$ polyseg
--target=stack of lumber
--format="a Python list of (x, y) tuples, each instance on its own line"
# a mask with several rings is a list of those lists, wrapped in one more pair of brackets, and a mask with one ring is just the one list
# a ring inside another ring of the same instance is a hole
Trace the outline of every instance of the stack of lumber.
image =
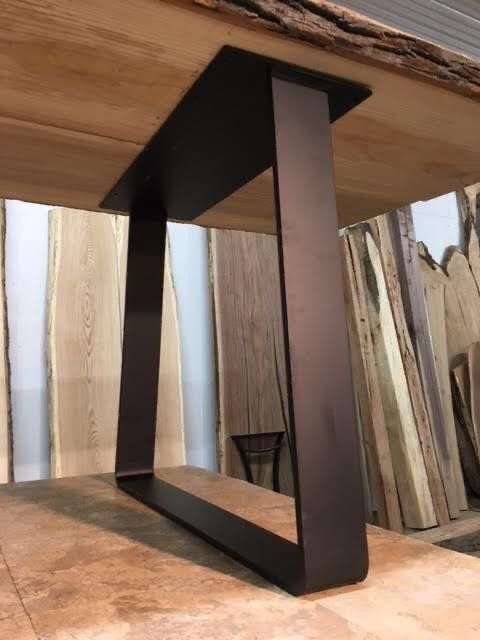
[(350, 229), (342, 238), (345, 267), (347, 311), (354, 377), (358, 401), (362, 438), (365, 450), (371, 487), (372, 509), (377, 512), (379, 525), (401, 532), (404, 526), (423, 529), (448, 522), (449, 512), (419, 369), (404, 309), (399, 277), (387, 217), (379, 217), (369, 223)]
[(435, 263), (425, 246), (416, 244), (411, 211), (405, 209), (347, 229), (341, 238), (345, 269), (345, 285), (347, 316), (362, 443), (367, 464), (368, 490), (373, 520), (385, 527), (400, 531), (404, 528), (424, 529), (446, 524), (468, 508), (467, 494), (480, 492), (480, 402), (478, 388), (480, 381), (480, 253), (474, 215), (477, 190), (473, 188), (458, 195), (465, 227), (465, 254), (457, 248), (448, 250), (442, 266)]
[(456, 434), (461, 465), (466, 484), (471, 494), (480, 495), (480, 460), (479, 456), (480, 430), (480, 404), (479, 399), (480, 377), (480, 252), (476, 224), (476, 195), (480, 190), (478, 185), (458, 194), (464, 229), (464, 252), (452, 246), (447, 251), (441, 266), (434, 261), (424, 243), (419, 243), (418, 249), (426, 299), (431, 337), (436, 360), (439, 381), (442, 397), (444, 414), (451, 432)]
[[(464, 400), (471, 413), (462, 423), (454, 410), (465, 395), (452, 396), (450, 381), (451, 358), (464, 352), (472, 363), (478, 354), (478, 366), (471, 365), (471, 376), (480, 376), (480, 286), (480, 253), (472, 215), (466, 215), (468, 256), (451, 250), (445, 269), (433, 263), (425, 248), (418, 253), (410, 209), (406, 209), (345, 229), (340, 238), (344, 263), (347, 316), (364, 466), (364, 483), (370, 520), (395, 531), (445, 526), (468, 508), (466, 487), (471, 490), (480, 485), (480, 399), (476, 415), (475, 396)], [(215, 230), (209, 233), (214, 305), (214, 325), (219, 388), (218, 434), (219, 470), (234, 477), (244, 478), (244, 472), (230, 436), (235, 434), (288, 429), (284, 352), (278, 276), (278, 255), (275, 237), (244, 232)], [(292, 483), (289, 456), (284, 454), (282, 469), (282, 492), (291, 493)], [(476, 198), (472, 190), (459, 201), (465, 211), (470, 211), (469, 197)], [(256, 484), (272, 486), (264, 471), (255, 477)]]

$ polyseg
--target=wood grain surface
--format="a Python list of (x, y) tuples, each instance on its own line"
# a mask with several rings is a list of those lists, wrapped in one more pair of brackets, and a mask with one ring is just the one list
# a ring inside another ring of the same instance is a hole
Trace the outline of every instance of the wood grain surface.
[(466, 390), (464, 382), (465, 378), (465, 372), (468, 376), (468, 364), (464, 363), (451, 372), (451, 377), (452, 399), (458, 445), (462, 469), (466, 483), (469, 488), (476, 496), (480, 496), (480, 461), (477, 450), (475, 436), (469, 404), (467, 400)]
[[(0, 195), (93, 210), (163, 122), (224, 43), (370, 86), (374, 95), (333, 126), (333, 136), (340, 226), (479, 181), (480, 132), (477, 126), (480, 65), (468, 59), (371, 21), (325, 0), (292, 2), (273, 0), (182, 0), (154, 2), (147, 0), (71, 3), (66, 0), (53, 0), (47, 6), (34, 0), (4, 0), (0, 20), (3, 36), (0, 46), (0, 132), (2, 137)], [(197, 220), (201, 224), (274, 232), (271, 173), (265, 174)]]
[(472, 213), (466, 220), (464, 224), (465, 232), (465, 254), (469, 264), (479, 295), (480, 293), (480, 245), (475, 225), (474, 212), (476, 211), (476, 207), (472, 201), (470, 201), (469, 206)]
[(426, 542), (434, 544), (457, 537), (472, 533), (480, 532), (480, 515), (475, 512), (469, 512), (454, 522), (452, 522), (447, 525), (427, 531), (416, 532), (410, 535), (411, 537)]
[(355, 229), (352, 234), (363, 262), (366, 282), (367, 307), (376, 365), (378, 374), (395, 475), (404, 522), (406, 527), (423, 528), (434, 526), (437, 522), (417, 428), (400, 348), (387, 290), (380, 254), (367, 225)]
[(446, 320), (448, 355), (450, 367), (455, 367), (458, 361), (468, 350), (471, 344), (480, 340), (480, 296), (475, 279), (466, 256), (459, 249), (452, 248), (442, 265), (448, 277), (448, 285), (445, 290)]
[(399, 532), (403, 531), (403, 526), (388, 436), (369, 323), (362, 267), (356, 244), (347, 234), (341, 238), (342, 255), (344, 267), (346, 311), (355, 390), (357, 394), (361, 426), (361, 434), (368, 464), (368, 469), (375, 508), (378, 514), (378, 522), (382, 527)]
[[(430, 331), (440, 394), (445, 425), (446, 450), (444, 455), (438, 456), (451, 517), (458, 517), (459, 511), (467, 508), (467, 504), (459, 456), (452, 402), (450, 378), (450, 365), (447, 346), (447, 332), (446, 291), (450, 286), (449, 280), (438, 264), (435, 263), (424, 246), (420, 242), (419, 255)], [(437, 441), (437, 451), (442, 452), (441, 444)]]
[[(113, 470), (116, 438), (120, 380), (128, 219), (105, 214), (57, 209), (50, 211), (48, 321), (48, 354), (52, 476), (57, 477)], [(179, 356), (179, 343), (175, 298), (167, 254), (164, 297), (165, 313), (162, 328), (162, 348), (160, 369), (157, 442), (156, 461), (160, 464), (178, 464), (184, 462), (183, 413)]]
[(468, 364), (470, 400), (469, 405), (471, 413), (472, 423), (472, 434), (475, 449), (477, 453), (480, 451), (480, 371), (480, 343), (477, 342), (470, 345), (468, 352)]
[[(368, 525), (370, 573), (363, 583), (294, 599), (192, 534), (116, 489), (108, 478), (89, 477), (26, 483), (0, 488), (0, 510), (3, 517), (0, 532), (0, 545), (11, 575), (0, 574), (1, 590), (12, 581), (34, 631), (30, 634), (1, 635), (7, 640), (198, 640), (280, 640), (326, 639), (331, 640), (477, 640), (480, 627), (480, 563), (476, 559)], [(271, 527), (287, 527), (294, 513), (290, 499), (242, 482), (216, 476), (213, 500), (228, 500), (231, 482), (240, 483), (244, 498), (236, 504), (247, 505), (260, 517), (264, 509), (272, 515)], [(230, 484), (222, 494), (219, 484), (224, 480)], [(10, 624), (8, 616), (0, 625)]]
[(385, 216), (378, 216), (372, 224), (376, 232), (377, 240), (384, 271), (386, 288), (390, 302), (407, 383), (416, 424), (437, 521), (439, 525), (446, 524), (450, 519), (447, 502), (439, 468), (430, 421), (416, 357), (405, 314), (397, 265), (393, 248), (388, 220)]
[[(214, 301), (214, 317), (217, 353), (219, 414), (218, 446), (221, 470), (228, 475), (244, 479), (244, 473), (239, 456), (231, 439), (231, 435), (275, 431), (286, 431), (280, 469), (282, 491), (289, 493), (293, 492), (288, 436), (289, 423), (286, 387), (284, 341), (281, 308), (277, 242), (275, 237), (243, 232), (214, 230), (210, 234), (210, 240)], [(254, 470), (256, 482), (271, 488), (271, 466), (266, 460)]]
[[(440, 285), (436, 282), (432, 283), (434, 287), (433, 291), (426, 292), (422, 275), (422, 267), (419, 257), (411, 208), (406, 207), (388, 215), (388, 226), (394, 252), (406, 321), (414, 348), (424, 396), (428, 411), (435, 450), (451, 518), (458, 516), (458, 503), (456, 486), (452, 479), (452, 464), (449, 449), (451, 443), (448, 436), (450, 425), (446, 420), (444, 412), (434, 351), (436, 347), (432, 337), (426, 298), (431, 302), (438, 300), (434, 295)], [(445, 320), (443, 315), (440, 319), (440, 336), (445, 336)], [(440, 288), (440, 303), (444, 312), (444, 290)]]
[(5, 286), (5, 239), (6, 227), (5, 204), (0, 198), (0, 483), (8, 482), (13, 480), (13, 441), (10, 396), (10, 374), (8, 352), (8, 335), (7, 300)]

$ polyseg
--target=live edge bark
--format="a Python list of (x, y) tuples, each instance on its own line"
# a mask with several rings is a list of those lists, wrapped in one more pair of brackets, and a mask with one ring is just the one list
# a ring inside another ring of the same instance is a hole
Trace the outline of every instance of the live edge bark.
[(412, 76), (413, 75), (476, 99), (480, 99), (480, 65), (467, 57), (439, 46), (393, 29), (355, 12), (325, 0), (190, 0), (196, 5), (237, 17), (247, 23), (278, 32), (290, 37), (305, 41), (323, 50), (362, 61)]

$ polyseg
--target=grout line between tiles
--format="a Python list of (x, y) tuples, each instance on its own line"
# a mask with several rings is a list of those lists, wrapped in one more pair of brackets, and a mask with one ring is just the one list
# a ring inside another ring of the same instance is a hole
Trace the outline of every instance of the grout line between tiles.
[(0, 546), (0, 558), (3, 562), (6, 568), (6, 569), (19, 600), (24, 612), (28, 619), (33, 632), (37, 640), (41, 640), (36, 630), (30, 615), (25, 605), (17, 586), (10, 568)]

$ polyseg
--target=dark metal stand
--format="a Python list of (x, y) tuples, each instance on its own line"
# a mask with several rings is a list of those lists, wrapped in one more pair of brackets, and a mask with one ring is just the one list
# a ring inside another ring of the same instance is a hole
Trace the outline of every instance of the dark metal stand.
[(232, 435), (231, 438), (236, 447), (242, 463), (246, 478), (249, 483), (255, 484), (253, 477), (251, 463), (252, 457), (257, 459), (266, 455), (271, 454), (273, 459), (272, 480), (273, 490), (278, 493), (280, 492), (280, 482), (279, 478), (280, 466), (280, 459), (285, 431), (278, 431), (276, 432), (260, 432), (248, 434), (244, 434)]
[[(144, 151), (104, 201), (103, 207), (131, 210), (121, 391), (116, 472), (118, 486), (149, 506), (179, 522), (295, 595), (359, 581), (367, 574), (368, 561), (354, 405), (344, 309), (332, 159), (330, 123), (370, 95), (365, 88), (282, 65), (274, 61), (226, 48), (217, 56)], [(291, 429), (292, 465), (295, 490), (298, 544), (293, 543), (155, 477), (153, 467), (161, 326), (161, 293), (167, 216), (189, 221), (271, 165), (274, 169), (282, 303), (286, 347), (288, 404)]]

